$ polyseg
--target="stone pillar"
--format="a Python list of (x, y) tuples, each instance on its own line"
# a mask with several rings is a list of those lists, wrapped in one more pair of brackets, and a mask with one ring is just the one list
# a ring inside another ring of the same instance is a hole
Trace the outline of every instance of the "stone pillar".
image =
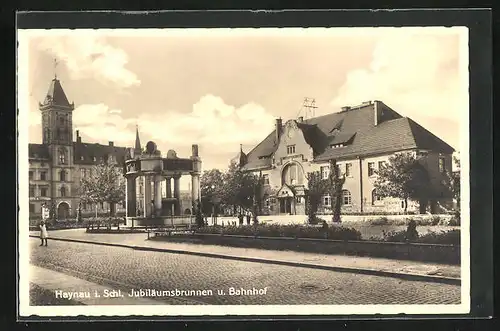
[(174, 198), (176, 199), (174, 205), (174, 215), (177, 216), (181, 215), (180, 208), (180, 176), (176, 176), (172, 179), (174, 179)]
[(155, 216), (161, 216), (162, 212), (162, 195), (161, 188), (162, 176), (158, 175), (156, 175), (154, 179), (154, 202)]
[(127, 177), (126, 180), (126, 217), (133, 217), (137, 216), (136, 213), (136, 178), (134, 177)]
[(194, 173), (192, 174), (191, 175), (191, 191), (192, 201), (193, 203), (200, 199), (200, 178), (199, 174)]
[(172, 193), (171, 180), (173, 178), (169, 177), (166, 177), (166, 198), (170, 198), (172, 197)]
[(151, 194), (151, 177), (146, 175), (145, 177), (144, 175), (144, 217), (149, 217), (152, 215), (151, 200), (152, 195)]

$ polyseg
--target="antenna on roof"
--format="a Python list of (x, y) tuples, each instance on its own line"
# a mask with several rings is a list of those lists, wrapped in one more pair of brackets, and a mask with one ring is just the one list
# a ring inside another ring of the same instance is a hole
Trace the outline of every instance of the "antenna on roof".
[(306, 119), (310, 118), (315, 117), (315, 109), (317, 108), (315, 98), (313, 98), (305, 97), (303, 102), (301, 110), (299, 111), (299, 115), (303, 110)]

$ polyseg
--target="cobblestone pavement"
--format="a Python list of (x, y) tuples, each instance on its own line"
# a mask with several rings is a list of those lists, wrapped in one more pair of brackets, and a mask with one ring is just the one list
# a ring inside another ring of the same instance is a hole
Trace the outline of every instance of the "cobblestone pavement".
[[(141, 251), (125, 248), (56, 241), (51, 241), (48, 247), (38, 247), (39, 241), (30, 237), (31, 254), (30, 263), (39, 266), (66, 273), (86, 280), (126, 291), (145, 289), (168, 290), (212, 290), (214, 296), (173, 298), (166, 297), (160, 298), (167, 304), (179, 304), (179, 299), (188, 304), (353, 304), (460, 304), (460, 286), (402, 280), (382, 277), (329, 271), (306, 268), (237, 261), (162, 252)], [(267, 288), (266, 295), (227, 295), (231, 287), (238, 289)], [(224, 290), (226, 295), (217, 295), (217, 290)]]

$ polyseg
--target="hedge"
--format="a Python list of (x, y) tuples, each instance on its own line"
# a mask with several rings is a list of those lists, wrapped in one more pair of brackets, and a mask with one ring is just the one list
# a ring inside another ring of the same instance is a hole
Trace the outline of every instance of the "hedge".
[(413, 240), (408, 240), (407, 232), (406, 230), (400, 231), (393, 231), (386, 233), (383, 240), (389, 242), (410, 242), (432, 244), (439, 244), (460, 245), (460, 230), (454, 229), (455, 230), (436, 232), (429, 232), (423, 235), (421, 235), (417, 238)]
[(217, 225), (215, 226), (208, 226), (198, 229), (196, 233), (220, 234), (250, 236), (271, 237), (311, 238), (324, 239), (324, 238), (340, 240), (361, 240), (361, 233), (355, 229), (337, 226), (325, 229), (321, 227), (298, 225), (285, 225), (273, 224), (271, 225), (261, 224), (255, 225), (231, 226), (222, 227)]

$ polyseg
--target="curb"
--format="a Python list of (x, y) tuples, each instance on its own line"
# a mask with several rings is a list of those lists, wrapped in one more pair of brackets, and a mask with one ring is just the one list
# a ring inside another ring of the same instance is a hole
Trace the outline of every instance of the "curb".
[[(330, 266), (308, 263), (277, 260), (273, 260), (255, 257), (242, 257), (238, 256), (214, 253), (195, 252), (191, 251), (163, 248), (147, 247), (124, 244), (99, 242), (86, 240), (63, 238), (54, 238), (53, 236), (52, 240), (91, 244), (106, 246), (126, 248), (142, 251), (162, 252), (207, 257), (241, 261), (262, 263), (289, 266), (309, 268), (315, 269), (349, 273), (396, 278), (411, 281), (418, 281), (438, 283), (452, 285), (461, 285), (461, 279), (457, 278), (441, 276), (427, 275), (408, 273), (401, 273), (381, 270), (357, 268), (350, 267)], [(29, 237), (38, 238), (36, 234)]]

